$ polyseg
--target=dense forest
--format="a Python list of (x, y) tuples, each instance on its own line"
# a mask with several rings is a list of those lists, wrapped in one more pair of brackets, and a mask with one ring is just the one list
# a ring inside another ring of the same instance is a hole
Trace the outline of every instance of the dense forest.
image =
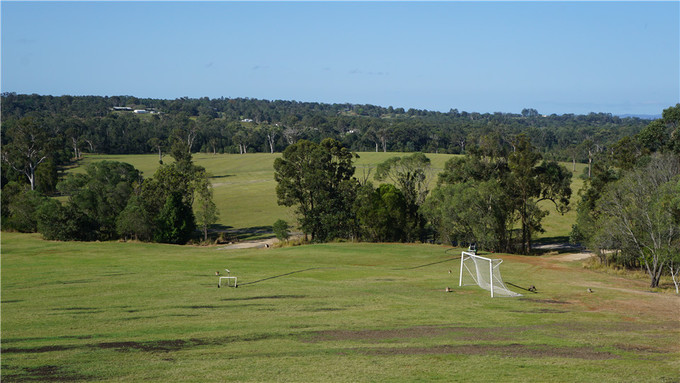
[[(49, 171), (87, 152), (107, 154), (135, 154), (157, 152), (160, 160), (176, 141), (185, 141), (192, 152), (228, 153), (281, 152), (288, 146), (303, 139), (318, 143), (327, 138), (333, 138), (352, 151), (419, 152), (465, 154), (469, 147), (483, 145), (488, 136), (495, 135), (510, 144), (517, 135), (523, 134), (530, 138), (532, 145), (546, 158), (565, 161), (588, 162), (597, 154), (613, 150), (613, 145), (624, 137), (635, 135), (650, 122), (637, 118), (622, 118), (604, 113), (591, 113), (587, 115), (543, 115), (529, 107), (518, 114), (506, 113), (481, 114), (453, 109), (446, 113), (433, 111), (351, 104), (330, 104), (289, 101), (272, 101), (242, 98), (197, 99), (183, 98), (173, 100), (145, 99), (128, 96), (101, 97), (97, 96), (47, 96), (6, 93), (1, 95), (2, 115), (2, 144), (8, 144), (12, 127), (21, 124), (35, 124), (46, 138), (42, 146), (49, 152), (35, 186), (47, 191), (53, 190), (54, 180), (49, 180)], [(12, 169), (3, 167), (3, 185), (10, 178), (18, 178)]]

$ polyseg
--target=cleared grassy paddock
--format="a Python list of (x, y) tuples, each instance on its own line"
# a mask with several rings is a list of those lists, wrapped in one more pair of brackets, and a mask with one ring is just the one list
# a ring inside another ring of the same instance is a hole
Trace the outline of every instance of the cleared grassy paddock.
[[(626, 381), (675, 382), (680, 374), (680, 354), (678, 316), (680, 299), (672, 294), (648, 293), (645, 282), (586, 271), (576, 262), (567, 262), (559, 256), (529, 257), (501, 255), (504, 281), (525, 287), (534, 284), (539, 292), (519, 298), (490, 298), (488, 292), (475, 287), (456, 287), (460, 251), (432, 245), (366, 244), (343, 243), (260, 250), (221, 250), (217, 248), (117, 242), (87, 243), (42, 241), (38, 235), (2, 233), (2, 381), (289, 381), (293, 382), (336, 381)], [(240, 288), (218, 288), (215, 273), (226, 268), (239, 278)]]
[[(293, 210), (277, 205), (276, 198), (273, 163), (281, 154), (256, 153), (243, 155), (229, 154), (213, 154), (197, 153), (193, 157), (196, 164), (204, 166), (211, 175), (214, 188), (214, 200), (220, 212), (219, 225), (242, 230), (254, 230), (272, 225), (278, 219), (283, 219), (294, 225), (296, 220)], [(151, 177), (159, 165), (157, 154), (146, 155), (87, 155), (80, 165), (70, 171), (83, 171), (83, 166), (90, 162), (106, 160), (128, 162), (143, 173), (144, 177)], [(547, 232), (538, 234), (538, 238), (549, 237), (567, 237), (576, 218), (576, 212), (573, 210), (564, 215), (559, 215), (547, 201), (542, 205), (551, 211), (542, 223)], [(409, 153), (358, 152), (359, 158), (355, 160), (356, 176), (361, 179), (365, 174), (369, 174), (372, 181), (378, 164), (394, 156), (409, 156)], [(431, 188), (435, 188), (437, 175), (443, 170), (445, 162), (454, 155), (427, 153), (432, 162)], [(577, 192), (581, 187), (583, 182), (579, 177), (585, 165), (577, 164), (572, 183), (573, 194), (571, 206), (575, 208), (578, 196)], [(165, 155), (164, 163), (172, 163), (172, 158)], [(563, 163), (569, 170), (573, 169), (570, 163)]]

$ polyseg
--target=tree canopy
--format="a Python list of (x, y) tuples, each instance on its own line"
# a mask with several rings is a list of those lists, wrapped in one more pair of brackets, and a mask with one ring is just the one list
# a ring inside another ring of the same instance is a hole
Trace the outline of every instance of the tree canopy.
[(285, 149), (281, 158), (277, 158), (274, 163), (275, 179), (278, 183), (276, 189), (278, 204), (286, 206), (295, 206), (299, 217), (299, 225), (305, 235), (310, 234), (313, 240), (324, 241), (338, 237), (346, 237), (351, 228), (351, 208), (357, 181), (352, 178), (354, 173), (353, 159), (354, 155), (334, 139), (326, 139), (318, 144), (303, 139)]

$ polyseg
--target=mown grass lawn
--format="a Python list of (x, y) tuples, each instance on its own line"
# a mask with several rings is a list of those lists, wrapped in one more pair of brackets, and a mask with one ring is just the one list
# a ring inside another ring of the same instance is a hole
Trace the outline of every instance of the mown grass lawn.
[[(680, 376), (679, 301), (675, 295), (647, 292), (646, 283), (584, 270), (578, 262), (565, 262), (559, 257), (526, 257), (501, 255), (503, 279), (518, 286), (536, 285), (539, 293), (516, 298), (490, 298), (488, 292), (475, 287), (456, 287), (460, 251), (432, 245), (334, 243), (299, 247), (242, 250), (120, 242), (88, 243), (42, 241), (38, 235), (2, 233), (2, 381), (295, 381), (580, 381), (618, 382), (625, 381), (673, 382)], [(226, 268), (239, 278), (240, 288), (218, 288), (215, 273)]]

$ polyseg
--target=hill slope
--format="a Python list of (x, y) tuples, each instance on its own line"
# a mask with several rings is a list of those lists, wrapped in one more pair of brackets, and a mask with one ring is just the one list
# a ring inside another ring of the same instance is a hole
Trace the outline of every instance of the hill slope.
[[(92, 380), (113, 381), (419, 381), (637, 381), (644, 370), (644, 381), (672, 381), (680, 370), (677, 319), (678, 297), (647, 292), (643, 283), (588, 271), (558, 257), (501, 256), (503, 278), (517, 286), (535, 285), (539, 292), (518, 298), (489, 298), (489, 293), (474, 286), (457, 288), (458, 251), (431, 245), (329, 244), (277, 249), (221, 251), (214, 248), (116, 242), (89, 243), (41, 241), (37, 235), (2, 233), (2, 381)], [(239, 279), (240, 288), (216, 288), (216, 272), (226, 268)]]

